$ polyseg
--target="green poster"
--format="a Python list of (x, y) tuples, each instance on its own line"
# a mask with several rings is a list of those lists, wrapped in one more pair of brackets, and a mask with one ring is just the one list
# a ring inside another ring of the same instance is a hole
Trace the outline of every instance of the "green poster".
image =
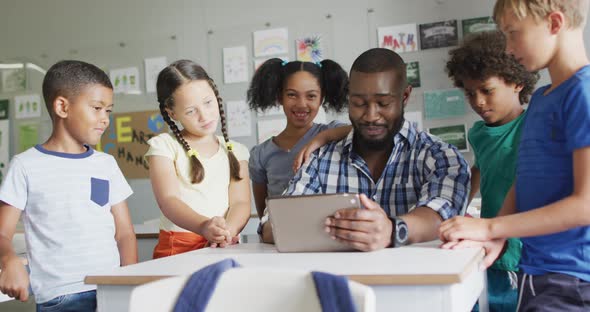
[(480, 18), (475, 18), (462, 20), (463, 38), (467, 37), (468, 35), (480, 32), (488, 31), (492, 31), (496, 30), (496, 25), (492, 17), (478, 17)]
[(465, 125), (454, 125), (452, 126), (448, 126), (432, 128), (429, 129), (429, 133), (438, 137), (445, 142), (453, 145), (461, 151), (468, 151), (468, 147), (467, 143)]
[(420, 75), (419, 68), (419, 62), (415, 61), (417, 62), (410, 62), (406, 64), (406, 70), (407, 80), (408, 84), (415, 88), (420, 87), (421, 85)]
[(465, 115), (465, 108), (466, 104), (463, 92), (459, 89), (436, 90), (424, 92), (424, 109), (425, 119), (438, 119), (445, 118), (460, 117)]
[(7, 119), (8, 119), (9, 115), (8, 114), (9, 100), (5, 99), (7, 100), (0, 100), (0, 120)]
[(25, 125), (19, 125), (19, 147), (18, 154), (34, 146), (38, 143), (38, 124), (29, 124)]

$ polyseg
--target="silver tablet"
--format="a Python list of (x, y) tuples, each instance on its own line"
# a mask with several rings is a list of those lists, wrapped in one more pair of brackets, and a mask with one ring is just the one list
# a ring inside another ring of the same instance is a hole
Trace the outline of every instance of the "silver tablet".
[(326, 218), (333, 215), (336, 211), (346, 208), (360, 208), (360, 202), (358, 194), (338, 193), (336, 194), (325, 194), (313, 195), (272, 197), (267, 200), (267, 207), (272, 228), (275, 244), (279, 252), (315, 252), (338, 251), (350, 251), (354, 249), (331, 238), (329, 234), (324, 231)]

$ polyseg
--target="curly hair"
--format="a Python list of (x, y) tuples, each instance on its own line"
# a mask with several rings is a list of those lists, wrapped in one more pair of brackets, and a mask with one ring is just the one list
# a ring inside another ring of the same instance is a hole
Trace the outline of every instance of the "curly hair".
[(449, 52), (450, 58), (446, 65), (446, 70), (450, 78), (454, 81), (454, 85), (459, 88), (465, 88), (463, 83), (465, 79), (483, 81), (493, 76), (500, 77), (507, 83), (512, 83), (524, 86), (519, 95), (520, 104), (527, 104), (539, 78), (538, 73), (531, 73), (512, 56), (505, 52), (506, 45), (504, 36), (498, 31), (492, 31), (490, 32), (483, 32), (467, 37), (460, 47), (454, 49)]
[(248, 102), (251, 109), (264, 111), (271, 108), (279, 105), (277, 101), (285, 86), (284, 85), (290, 76), (300, 71), (306, 71), (316, 78), (323, 98), (322, 102), (322, 106), (326, 109), (340, 112), (347, 105), (348, 87), (348, 76), (339, 64), (331, 60), (326, 59), (318, 63), (306, 62), (299, 61), (285, 62), (279, 58), (273, 58), (264, 62), (258, 69), (254, 75), (247, 93)]

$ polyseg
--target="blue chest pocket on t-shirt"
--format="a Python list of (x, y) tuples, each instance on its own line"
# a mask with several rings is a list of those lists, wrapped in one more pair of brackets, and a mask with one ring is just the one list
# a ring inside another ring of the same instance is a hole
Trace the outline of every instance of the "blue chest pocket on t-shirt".
[(109, 182), (110, 181), (96, 178), (91, 178), (91, 195), (90, 199), (92, 201), (100, 206), (104, 206), (109, 200)]
[(529, 124), (534, 126), (527, 128), (526, 135), (523, 133), (524, 140), (520, 143), (524, 143), (526, 148), (531, 143), (530, 140), (537, 142), (536, 146), (541, 150), (543, 154), (562, 154), (567, 152), (564, 148), (566, 140), (565, 134), (564, 123), (560, 112), (552, 109), (554, 107), (549, 107), (545, 110), (536, 112), (529, 114), (530, 120)]

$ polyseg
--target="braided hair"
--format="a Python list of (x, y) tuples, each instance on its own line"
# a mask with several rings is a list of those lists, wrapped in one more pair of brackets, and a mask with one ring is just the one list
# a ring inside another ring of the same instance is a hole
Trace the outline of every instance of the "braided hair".
[(166, 109), (172, 109), (174, 106), (174, 100), (172, 94), (181, 86), (189, 82), (199, 80), (206, 80), (214, 92), (219, 106), (222, 133), (227, 146), (230, 172), (230, 177), (234, 180), (241, 180), (240, 173), (240, 165), (233, 151), (233, 146), (230, 144), (227, 129), (225, 114), (223, 107), (223, 101), (219, 94), (218, 88), (203, 68), (199, 65), (189, 60), (178, 60), (165, 68), (159, 73), (156, 85), (159, 108), (164, 120), (172, 131), (176, 139), (187, 153), (190, 159), (191, 165), (191, 177), (192, 183), (199, 183), (203, 181), (204, 177), (204, 169), (195, 152), (191, 154), (192, 148), (184, 138), (178, 127), (170, 117)]
[(247, 93), (247, 99), (251, 109), (264, 111), (275, 106), (279, 105), (277, 101), (282, 93), (285, 84), (290, 76), (300, 71), (306, 71), (316, 78), (323, 98), (322, 105), (325, 109), (340, 112), (345, 106), (347, 102), (348, 90), (348, 75), (339, 64), (331, 60), (327, 59), (317, 63), (297, 61), (286, 62), (278, 58), (273, 58), (264, 62), (258, 69), (254, 75)]

